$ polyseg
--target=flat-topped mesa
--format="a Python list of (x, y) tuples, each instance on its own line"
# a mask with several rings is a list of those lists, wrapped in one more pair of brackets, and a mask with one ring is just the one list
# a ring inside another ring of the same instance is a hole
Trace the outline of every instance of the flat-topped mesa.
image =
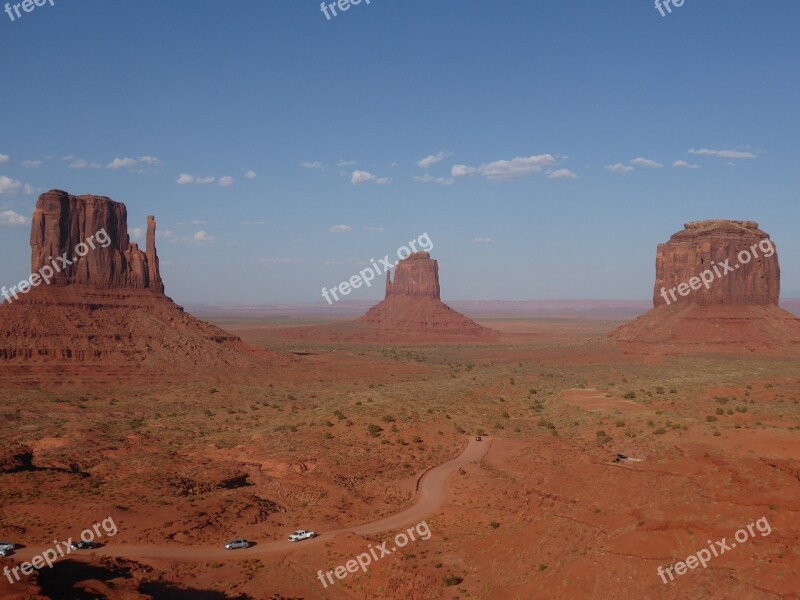
[[(779, 305), (780, 273), (777, 251), (768, 234), (758, 228), (758, 223), (751, 221), (710, 220), (686, 223), (683, 230), (673, 235), (667, 243), (658, 245), (656, 261), (656, 279), (654, 289), (654, 306), (665, 305), (664, 290), (668, 293), (682, 284), (694, 284), (688, 295), (677, 295), (678, 302), (702, 305)], [(709, 283), (698, 288), (698, 280), (704, 272)]]
[(390, 273), (387, 272), (386, 283), (386, 298), (393, 296), (424, 297), (440, 300), (440, 290), (438, 268), (438, 262), (430, 258), (430, 253), (422, 251), (414, 253), (398, 263), (395, 270), (394, 282), (391, 281)]
[(60, 190), (52, 190), (40, 195), (33, 215), (31, 229), (31, 272), (35, 273), (48, 266), (55, 271), (51, 285), (86, 285), (98, 288), (148, 289), (160, 293), (164, 292), (155, 244), (156, 221), (152, 215), (147, 218), (146, 251), (140, 250), (137, 244), (130, 242), (127, 227), (127, 211), (125, 205), (102, 196), (74, 196)]

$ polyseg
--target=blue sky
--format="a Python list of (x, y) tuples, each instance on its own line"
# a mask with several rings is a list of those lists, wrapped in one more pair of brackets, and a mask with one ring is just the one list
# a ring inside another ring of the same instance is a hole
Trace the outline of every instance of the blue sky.
[[(156, 214), (161, 234), (158, 244), (168, 294), (182, 303), (238, 303), (321, 302), (321, 286), (332, 287), (425, 231), (433, 241), (445, 299), (642, 299), (651, 297), (656, 246), (689, 221), (716, 218), (756, 220), (773, 237), (780, 253), (784, 296), (800, 296), (798, 125), (800, 4), (788, 1), (690, 0), (663, 18), (650, 0), (574, 0), (570, 2), (371, 0), (327, 20), (314, 0), (117, 0), (55, 0), (14, 20), (0, 12), (0, 252), (0, 282), (13, 285), (29, 271), (28, 224), (37, 193), (52, 188), (103, 195), (127, 203), (130, 229), (144, 227), (146, 214)], [(381, 298), (382, 288), (355, 290), (350, 299)]]

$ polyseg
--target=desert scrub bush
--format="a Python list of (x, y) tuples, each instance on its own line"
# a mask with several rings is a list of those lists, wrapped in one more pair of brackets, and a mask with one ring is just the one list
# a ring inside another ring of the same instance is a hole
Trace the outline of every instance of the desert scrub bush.
[(534, 395), (538, 394), (538, 390), (535, 388), (530, 388), (529, 391), (530, 395)]
[(333, 439), (334, 436), (329, 432), (325, 431), (327, 432), (324, 432), (323, 437), (325, 439)]
[(748, 407), (744, 406), (738, 406), (740, 407), (736, 407), (736, 411), (740, 413), (745, 413), (748, 411)]
[(443, 577), (443, 587), (449, 587), (453, 586), (458, 585), (463, 582), (463, 578), (457, 576), (452, 574), (448, 574)]
[(723, 415), (725, 414), (725, 410), (721, 408), (718, 407), (715, 412), (716, 412), (717, 415)]
[(384, 429), (379, 426), (375, 424), (372, 424), (368, 425), (368, 432), (370, 436), (374, 438), (379, 436), (383, 430)]
[(710, 415), (706, 417), (706, 421), (709, 422), (714, 422), (718, 421), (717, 417), (712, 415)]
[(383, 416), (382, 420), (387, 423), (390, 423), (395, 421), (395, 417), (389, 414), (387, 414)]
[(552, 422), (544, 419), (542, 419), (536, 424), (540, 427), (542, 427), (550, 429), (555, 429), (556, 427)]
[(627, 391), (623, 396), (623, 398), (628, 399), (635, 399), (636, 397), (636, 393), (632, 391)]
[(626, 423), (622, 420), (618, 420), (617, 422), (616, 420), (616, 427), (624, 427)]
[(415, 443), (422, 443), (423, 440), (422, 439), (419, 435), (415, 435), (412, 437), (412, 441)]
[(666, 433), (666, 429), (662, 427), (659, 428), (654, 430), (653, 433), (656, 434), (661, 435)]
[(491, 521), (489, 524), (490, 527), (494, 529), (498, 529), (500, 526), (500, 524), (499, 523), (495, 521)]

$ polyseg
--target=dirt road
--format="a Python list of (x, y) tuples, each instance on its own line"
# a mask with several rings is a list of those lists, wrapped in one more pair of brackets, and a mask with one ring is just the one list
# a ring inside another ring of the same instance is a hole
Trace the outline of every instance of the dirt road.
[[(301, 542), (303, 548), (321, 544), (339, 534), (346, 533), (369, 535), (398, 530), (414, 525), (428, 518), (446, 503), (448, 495), (447, 480), (450, 475), (464, 465), (481, 459), (489, 449), (491, 442), (486, 437), (481, 443), (472, 438), (459, 456), (454, 460), (430, 469), (421, 478), (413, 505), (395, 514), (367, 524), (322, 533), (314, 539)], [(298, 548), (299, 544), (285, 541), (262, 543), (245, 550), (228, 551), (220, 547), (145, 546), (121, 546), (111, 545), (89, 552), (72, 552), (71, 558), (94, 555), (125, 558), (152, 558), (182, 561), (245, 560), (258, 556), (291, 551)], [(18, 562), (28, 561), (48, 548), (42, 547), (27, 547), (16, 552), (13, 556)]]

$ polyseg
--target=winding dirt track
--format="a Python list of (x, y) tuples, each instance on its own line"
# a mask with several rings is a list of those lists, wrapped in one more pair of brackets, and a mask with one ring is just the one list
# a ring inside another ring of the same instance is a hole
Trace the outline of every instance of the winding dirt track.
[[(489, 439), (479, 442), (472, 438), (462, 452), (456, 459), (431, 469), (424, 474), (419, 483), (419, 488), (413, 505), (395, 514), (367, 524), (322, 533), (313, 539), (301, 542), (303, 548), (321, 544), (339, 534), (348, 533), (367, 535), (399, 530), (419, 523), (432, 515), (446, 503), (448, 494), (447, 483), (448, 476), (464, 465), (482, 459), (491, 445)], [(255, 546), (245, 550), (228, 551), (220, 547), (144, 546), (107, 546), (89, 553), (71, 553), (69, 558), (89, 557), (93, 555), (124, 558), (149, 558), (204, 562), (210, 560), (246, 560), (256, 556), (287, 552), (298, 548), (298, 544), (286, 541), (259, 543)], [(47, 547), (27, 547), (13, 554), (14, 559), (27, 561), (45, 551)]]

